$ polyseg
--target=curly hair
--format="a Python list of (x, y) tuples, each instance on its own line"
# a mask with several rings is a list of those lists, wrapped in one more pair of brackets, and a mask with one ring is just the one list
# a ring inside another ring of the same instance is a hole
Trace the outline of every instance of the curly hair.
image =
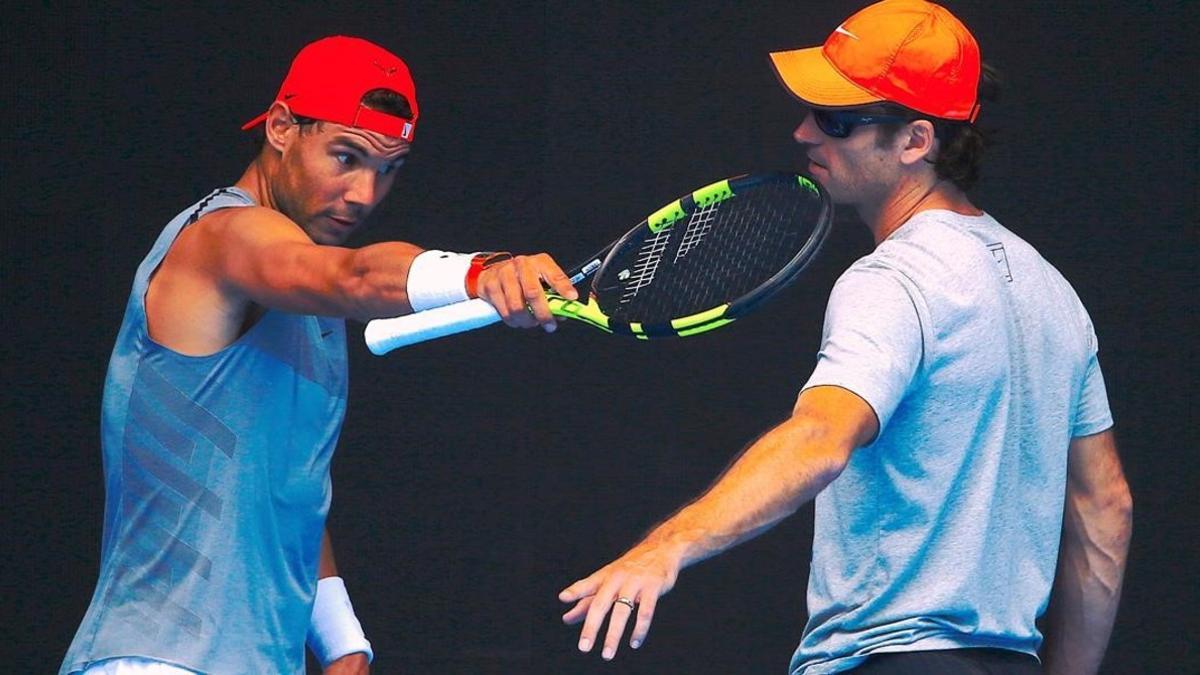
[[(879, 125), (880, 130), (876, 140), (881, 147), (891, 143), (902, 128), (909, 122), (922, 119), (932, 122), (940, 147), (935, 158), (925, 160), (934, 164), (935, 171), (938, 177), (952, 182), (961, 189), (966, 190), (972, 187), (980, 176), (982, 160), (985, 149), (993, 144), (994, 130), (984, 130), (974, 123), (935, 118), (892, 103), (883, 103), (879, 107), (883, 113), (905, 118), (906, 121)], [(977, 96), (981, 102), (992, 103), (999, 100), (1002, 81), (999, 72), (984, 62)]]

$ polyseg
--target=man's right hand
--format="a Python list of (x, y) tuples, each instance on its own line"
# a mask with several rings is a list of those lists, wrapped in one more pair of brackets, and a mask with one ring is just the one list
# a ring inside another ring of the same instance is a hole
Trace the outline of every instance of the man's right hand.
[(578, 299), (578, 293), (558, 264), (546, 253), (530, 255), (520, 255), (485, 268), (480, 274), (476, 288), (477, 295), (494, 306), (508, 326), (527, 328), (540, 325), (548, 332), (553, 332), (558, 324), (551, 313), (545, 294), (544, 286), (549, 286), (555, 293), (572, 300)]

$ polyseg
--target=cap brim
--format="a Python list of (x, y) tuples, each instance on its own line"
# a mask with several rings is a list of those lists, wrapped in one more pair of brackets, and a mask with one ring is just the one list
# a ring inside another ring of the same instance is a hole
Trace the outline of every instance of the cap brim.
[(264, 122), (267, 117), (268, 113), (264, 112), (250, 121), (243, 125), (241, 128), (242, 131), (248, 130)]
[(770, 59), (777, 76), (787, 90), (802, 101), (811, 105), (837, 107), (866, 105), (884, 100), (883, 98), (860, 87), (843, 76), (826, 59), (820, 46), (802, 49), (770, 53)]

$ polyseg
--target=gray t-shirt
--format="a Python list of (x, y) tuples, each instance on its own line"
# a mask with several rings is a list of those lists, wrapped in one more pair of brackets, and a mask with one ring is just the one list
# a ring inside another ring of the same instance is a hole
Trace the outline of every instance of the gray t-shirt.
[(1091, 319), (1068, 282), (1033, 248), (989, 216), (970, 217), (938, 210), (920, 212), (842, 275), (831, 293), (817, 367), (804, 388), (831, 384), (854, 392), (872, 406), (881, 427), (876, 441), (855, 451), (843, 473), (817, 497), (813, 558), (808, 593), (809, 624), (791, 662), (792, 675), (834, 673), (858, 666), (868, 653), (978, 647), (1006, 648), (1035, 655), (1042, 639), (1034, 620), (1045, 610), (1056, 567), (1066, 481), (1067, 450), (1071, 438), (1101, 432), (1112, 425)]

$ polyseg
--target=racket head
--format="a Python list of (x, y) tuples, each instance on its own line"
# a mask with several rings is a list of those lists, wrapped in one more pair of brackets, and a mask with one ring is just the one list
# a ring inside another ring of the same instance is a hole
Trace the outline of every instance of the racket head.
[(800, 174), (774, 172), (737, 176), (694, 191), (657, 210), (615, 242), (592, 279), (590, 304), (606, 319), (601, 326), (613, 332), (642, 338), (686, 336), (718, 328), (746, 314), (794, 281), (820, 249), (829, 232), (834, 209), (828, 193), (813, 178)]

